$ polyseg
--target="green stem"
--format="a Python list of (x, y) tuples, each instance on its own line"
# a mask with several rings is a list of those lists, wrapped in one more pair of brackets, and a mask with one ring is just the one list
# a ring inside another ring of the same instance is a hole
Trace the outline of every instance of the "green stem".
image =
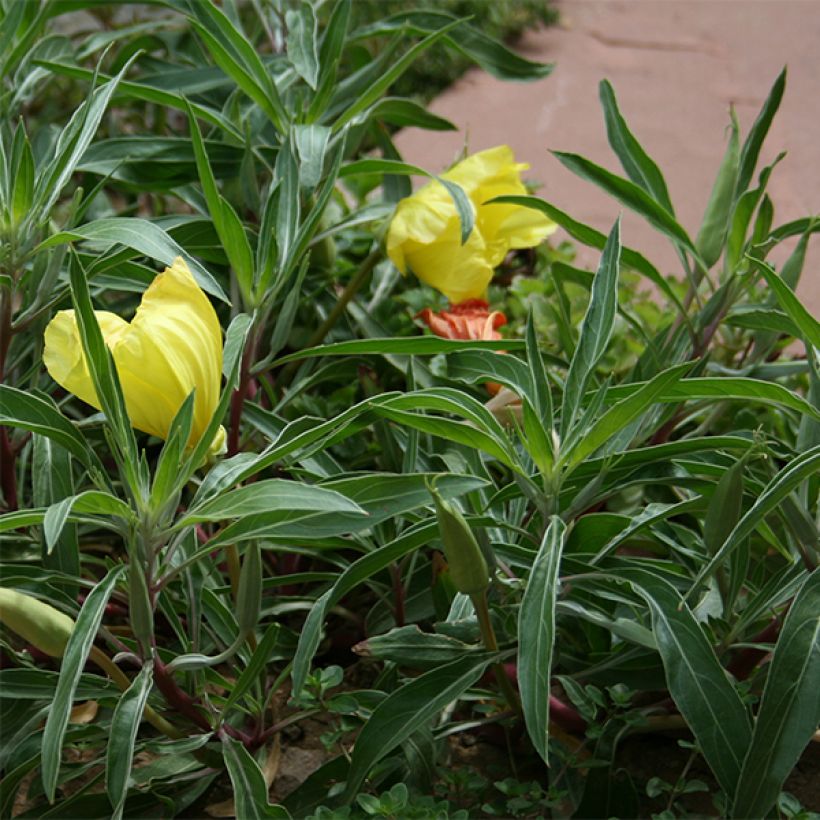
[[(493, 626), (491, 620), (485, 591), (475, 593), (470, 596), (476, 613), (484, 645), (487, 650), (494, 653), (498, 651), (498, 645)], [(492, 666), (499, 687), (510, 708), (521, 718), (522, 712), (520, 700), (507, 675), (502, 664), (496, 662)]]
[[(129, 688), (131, 681), (114, 663), (104, 652), (97, 647), (92, 647), (88, 658), (105, 672), (124, 693)], [(185, 736), (147, 704), (144, 709), (144, 717), (156, 729), (170, 738), (177, 739)]]
[[(383, 257), (383, 251), (379, 243), (364, 260), (355, 274), (349, 282), (326, 318), (307, 343), (306, 348), (315, 347), (322, 343), (327, 335), (345, 311), (348, 304), (367, 281), (375, 267)], [(285, 383), (289, 382), (299, 361), (291, 361), (283, 371), (280, 381)]]

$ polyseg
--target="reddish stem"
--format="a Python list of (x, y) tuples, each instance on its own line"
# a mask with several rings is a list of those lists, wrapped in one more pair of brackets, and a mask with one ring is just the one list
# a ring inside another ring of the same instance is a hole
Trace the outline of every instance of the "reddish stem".
[[(763, 659), (769, 654), (769, 650), (747, 647), (737, 652), (728, 665), (727, 670), (738, 680), (746, 680)], [(777, 639), (781, 626), (781, 618), (775, 616), (766, 628), (751, 639), (751, 643), (768, 643), (773, 642)], [(782, 615), (785, 617), (786, 609)]]
[(227, 451), (229, 457), (235, 455), (239, 450), (241, 421), (244, 402), (247, 397), (253, 397), (256, 392), (256, 386), (251, 375), (251, 369), (255, 360), (258, 336), (253, 330), (243, 354), (240, 369), (240, 377), (238, 386), (232, 396), (230, 406), (230, 418)]
[(18, 509), (18, 503), (17, 486), (15, 470), (16, 455), (9, 439), (8, 428), (0, 426), (0, 483), (7, 510), (12, 511)]
[(154, 680), (163, 696), (170, 707), (190, 720), (203, 731), (210, 732), (212, 728), (208, 720), (198, 707), (196, 701), (179, 687), (157, 654), (154, 661)]

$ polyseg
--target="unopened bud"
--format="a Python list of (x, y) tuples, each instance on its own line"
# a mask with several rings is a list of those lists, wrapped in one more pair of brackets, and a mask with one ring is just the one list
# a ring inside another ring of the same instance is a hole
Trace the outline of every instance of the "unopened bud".
[(0, 621), (30, 644), (45, 654), (54, 657), (61, 657), (75, 624), (74, 620), (64, 613), (32, 596), (21, 593), (15, 590), (0, 588)]
[(486, 590), (489, 585), (489, 576), (488, 567), (475, 536), (460, 511), (442, 497), (433, 485), (428, 487), (434, 501), (443, 546), (453, 584), (458, 591), (469, 596)]
[(262, 578), (262, 572), (260, 548), (254, 541), (247, 549), (240, 573), (236, 605), (236, 615), (240, 634), (249, 634), (255, 629), (258, 622), (261, 604)]

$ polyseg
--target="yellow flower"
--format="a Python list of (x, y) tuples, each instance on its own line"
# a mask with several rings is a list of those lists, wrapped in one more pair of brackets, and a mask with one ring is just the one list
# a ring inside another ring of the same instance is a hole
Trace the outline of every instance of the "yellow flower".
[(470, 299), (483, 299), (495, 267), (501, 263), (509, 250), (535, 246), (556, 229), (556, 225), (544, 215), (532, 209), (512, 204), (484, 204), (495, 197), (528, 194), (519, 173), (528, 168), (528, 164), (516, 163), (511, 147), (503, 145), (474, 154), (456, 165), (440, 177), (462, 186), (474, 209), (475, 226), (466, 243), (461, 245), (461, 226), (453, 200), (441, 182), (433, 181), (399, 203), (389, 229), (387, 240), (387, 254), (402, 273), (411, 271), (426, 283), (439, 290), (454, 304)]
[[(194, 446), (203, 435), (218, 405), (222, 364), (222, 341), (221, 328), (213, 306), (195, 280), (184, 260), (178, 257), (164, 272), (158, 275), (144, 293), (141, 303), (130, 323), (109, 311), (94, 311), (105, 341), (113, 355), (131, 423), (135, 428), (162, 438), (167, 438), (173, 418), (191, 391), (195, 389), (192, 432), (187, 446)], [(63, 387), (97, 409), (101, 409), (82, 349), (78, 325), (73, 310), (65, 310), (56, 314), (45, 330), (44, 363), (52, 378)], [(210, 449), (216, 453), (224, 442), (224, 429), (220, 429)]]

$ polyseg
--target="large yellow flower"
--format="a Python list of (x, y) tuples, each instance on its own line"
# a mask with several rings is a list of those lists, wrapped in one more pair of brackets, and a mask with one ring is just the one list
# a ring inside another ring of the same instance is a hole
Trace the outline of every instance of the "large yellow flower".
[(535, 246), (556, 229), (556, 225), (540, 212), (517, 205), (503, 204), (484, 204), (495, 197), (527, 194), (519, 173), (529, 165), (516, 162), (511, 147), (504, 145), (473, 154), (440, 176), (463, 187), (474, 209), (475, 226), (466, 243), (461, 245), (461, 226), (453, 200), (441, 182), (433, 181), (399, 203), (389, 229), (387, 240), (387, 254), (403, 274), (410, 270), (426, 283), (439, 290), (453, 303), (484, 298), (495, 267), (501, 263), (509, 250)]
[[(218, 404), (222, 363), (222, 338), (220, 325), (214, 309), (182, 258), (177, 258), (170, 267), (156, 277), (145, 292), (131, 323), (108, 311), (94, 311), (105, 341), (113, 355), (131, 423), (135, 428), (162, 438), (167, 438), (172, 420), (186, 398), (195, 389), (193, 423), (189, 446), (196, 444), (204, 433)], [(83, 353), (77, 321), (73, 310), (64, 310), (56, 314), (45, 330), (44, 363), (52, 378), (63, 387), (97, 409), (101, 409)], [(221, 428), (211, 449), (218, 450), (225, 437)]]

